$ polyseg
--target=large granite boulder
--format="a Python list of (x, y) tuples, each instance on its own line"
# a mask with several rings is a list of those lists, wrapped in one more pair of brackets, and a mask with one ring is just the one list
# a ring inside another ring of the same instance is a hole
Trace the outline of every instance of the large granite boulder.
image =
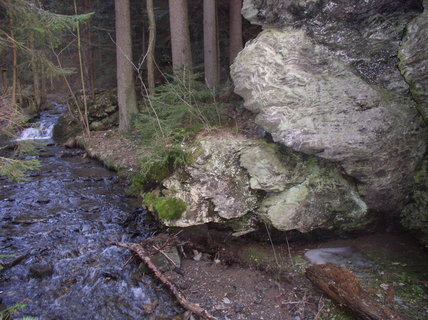
[(425, 9), (423, 13), (416, 18), (407, 25), (406, 32), (400, 47), (399, 54), (400, 61), (399, 66), (402, 73), (409, 85), (411, 94), (414, 99), (418, 104), (419, 110), (427, 122), (428, 120), (428, 39), (428, 0), (424, 0), (424, 5)]
[(397, 61), (396, 54), (404, 26), (421, 11), (417, 1), (330, 1), (268, 1), (246, 0), (242, 11), (251, 21), (278, 28), (267, 28), (239, 54), (232, 66), (231, 74), (235, 84), (235, 91), (245, 99), (245, 107), (257, 114), (256, 123), (273, 136), (273, 140), (296, 151), (326, 159), (341, 166), (344, 174), (356, 182), (359, 195), (371, 210), (386, 212), (398, 212), (407, 200), (411, 188), (413, 172), (425, 153), (426, 132), (421, 128), (421, 118), (416, 109), (415, 104), (407, 93), (408, 87), (396, 67)]
[(258, 210), (262, 218), (277, 229), (283, 231), (296, 230), (307, 232), (317, 229), (330, 229), (353, 230), (357, 229), (366, 223), (367, 206), (360, 198), (353, 183), (345, 180), (337, 168), (324, 162), (318, 160), (314, 157), (306, 157), (290, 150), (281, 150), (276, 144), (269, 144), (257, 141), (241, 151), (240, 162), (241, 166), (247, 169), (250, 179), (250, 188), (263, 191), (264, 196), (261, 200)]
[(404, 29), (408, 23), (422, 11), (421, 0), (368, 0), (364, 1), (352, 0), (332, 0), (328, 1), (318, 0), (244, 0), (242, 12), (245, 18), (252, 23), (268, 27), (285, 28), (290, 27), (305, 30), (308, 36), (316, 43), (324, 46), (343, 61), (352, 66), (354, 72), (370, 83), (375, 83), (384, 88), (403, 94), (408, 94), (408, 87), (397, 69), (397, 53)]
[(308, 157), (290, 150), (281, 149), (278, 145), (260, 140), (253, 140), (226, 132), (211, 134), (198, 138), (196, 144), (190, 148), (194, 156), (194, 161), (163, 182), (162, 196), (181, 200), (186, 203), (186, 211), (177, 219), (162, 219), (163, 223), (169, 226), (183, 227), (211, 222), (221, 222), (226, 223), (239, 232), (254, 228), (261, 219), (279, 230), (297, 230), (305, 232), (320, 228), (325, 229), (357, 229), (366, 222), (367, 205), (360, 198), (353, 182), (345, 180), (336, 167), (312, 157)]
[(195, 159), (191, 165), (177, 171), (170, 177), (163, 181), (163, 192), (164, 197), (180, 199), (187, 205), (186, 211), (182, 214), (180, 219), (170, 220), (163, 219), (163, 223), (168, 226), (184, 227), (211, 222), (217, 222), (239, 218), (256, 209), (257, 197), (255, 191), (250, 189), (249, 180), (245, 169), (239, 166), (239, 154), (248, 142), (242, 137), (237, 137), (223, 132), (220, 136), (212, 136), (212, 138), (199, 138), (196, 146), (189, 150)]

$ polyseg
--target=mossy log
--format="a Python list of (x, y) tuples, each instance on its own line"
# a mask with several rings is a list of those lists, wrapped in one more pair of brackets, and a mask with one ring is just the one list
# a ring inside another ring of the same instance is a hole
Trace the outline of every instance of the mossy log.
[(367, 291), (362, 288), (360, 284), (360, 280), (357, 276), (347, 269), (343, 268), (331, 263), (315, 265), (306, 268), (305, 276), (317, 287), (337, 303), (346, 307), (363, 319), (372, 320), (405, 320), (389, 308), (380, 304), (370, 297)]

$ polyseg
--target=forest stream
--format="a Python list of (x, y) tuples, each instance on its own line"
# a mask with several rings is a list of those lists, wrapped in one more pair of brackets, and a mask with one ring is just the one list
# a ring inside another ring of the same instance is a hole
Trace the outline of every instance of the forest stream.
[[(9, 307), (22, 302), (27, 305), (20, 314), (45, 319), (143, 319), (148, 306), (154, 303), (164, 307), (156, 309), (170, 318), (179, 311), (172, 299), (166, 295), (156, 282), (138, 269), (138, 264), (129, 264), (124, 271), (122, 265), (130, 258), (130, 253), (123, 249), (110, 245), (110, 241), (134, 242), (148, 237), (151, 231), (144, 221), (144, 213), (126, 194), (126, 185), (119, 180), (114, 172), (107, 170), (97, 162), (85, 157), (82, 151), (61, 147), (46, 135), (51, 135), (50, 121), (54, 121), (59, 117), (58, 110), (43, 113), (39, 122), (45, 126), (32, 131), (27, 129), (27, 138), (42, 138), (35, 141), (42, 166), (41, 170), (30, 173), (26, 182), (18, 183), (0, 177), (1, 253), (14, 256), (2, 259), (2, 265), (15, 264), (2, 271), (0, 298), (3, 306)], [(44, 130), (41, 137), (39, 129)]]

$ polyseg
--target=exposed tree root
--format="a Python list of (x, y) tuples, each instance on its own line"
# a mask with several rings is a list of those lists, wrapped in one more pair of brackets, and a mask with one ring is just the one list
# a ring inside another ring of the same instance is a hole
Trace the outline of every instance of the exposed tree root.
[(174, 283), (173, 283), (164, 275), (162, 273), (152, 261), (149, 254), (142, 245), (133, 243), (128, 243), (112, 242), (112, 244), (129, 249), (136, 253), (147, 266), (148, 268), (152, 270), (155, 275), (161, 282), (167, 286), (174, 295), (182, 307), (183, 307), (187, 310), (205, 319), (212, 320), (219, 320), (212, 315), (206, 310), (201, 307), (197, 304), (195, 304), (187, 300), (186, 298), (177, 287)]

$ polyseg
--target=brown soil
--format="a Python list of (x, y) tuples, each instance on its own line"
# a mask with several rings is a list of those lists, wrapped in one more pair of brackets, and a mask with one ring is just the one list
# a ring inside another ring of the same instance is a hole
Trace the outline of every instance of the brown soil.
[(90, 138), (80, 136), (76, 138), (76, 142), (80, 147), (84, 148), (90, 157), (100, 160), (102, 162), (108, 167), (117, 171), (122, 175), (128, 177), (136, 173), (138, 169), (137, 155), (138, 149), (138, 144), (134, 141), (119, 134), (117, 129), (112, 130), (100, 131), (93, 131)]
[[(210, 260), (206, 261), (195, 261), (191, 259), (184, 259), (179, 273), (172, 271), (167, 272), (167, 276), (182, 290), (189, 300), (199, 304), (220, 319), (243, 319), (254, 320), (265, 319), (270, 320), (293, 319), (292, 315), (299, 314), (303, 320), (303, 314), (313, 313), (316, 309), (316, 300), (311, 303), (298, 296), (291, 285), (283, 281), (279, 281), (261, 271), (239, 266), (227, 266)], [(312, 305), (308, 308), (309, 303)]]

